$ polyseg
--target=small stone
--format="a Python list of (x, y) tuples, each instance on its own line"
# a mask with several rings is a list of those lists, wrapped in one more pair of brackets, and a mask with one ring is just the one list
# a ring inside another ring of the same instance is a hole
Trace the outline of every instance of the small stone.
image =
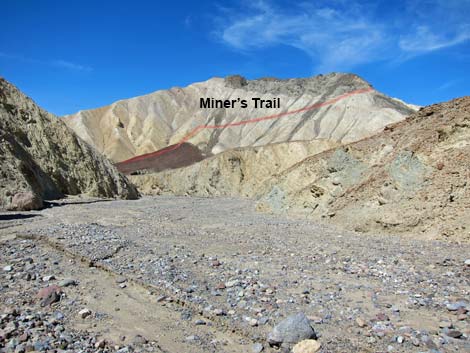
[(217, 316), (222, 316), (226, 315), (225, 311), (221, 309), (214, 309), (213, 313)]
[(226, 287), (228, 288), (232, 287), (237, 286), (239, 285), (239, 281), (237, 280), (233, 280), (231, 281), (227, 281), (225, 284)]
[(3, 271), (5, 272), (9, 272), (13, 271), (13, 267), (9, 265), (8, 265), (4, 267), (3, 266)]
[(249, 321), (249, 325), (253, 327), (258, 326), (258, 320), (254, 318), (251, 318)]
[(433, 350), (438, 350), (438, 348), (434, 341), (428, 336), (423, 336), (421, 339), (421, 341), (425, 344), (428, 349)]
[(61, 287), (75, 286), (77, 285), (77, 281), (73, 279), (63, 279), (57, 284)]
[(194, 323), (196, 325), (206, 325), (206, 322), (204, 320), (198, 319), (199, 320), (195, 320)]
[(452, 311), (456, 311), (460, 309), (461, 308), (465, 308), (466, 304), (463, 302), (462, 302), (458, 301), (460, 302), (450, 303), (446, 305), (447, 310)]
[(162, 302), (166, 299), (168, 298), (164, 295), (159, 296), (156, 300), (157, 302), (158, 303)]
[(380, 313), (376, 315), (376, 319), (379, 321), (388, 321), (390, 320), (388, 316), (384, 313)]
[(106, 345), (106, 341), (103, 339), (100, 340), (95, 343), (95, 348), (99, 349), (100, 348), (104, 348)]
[(362, 328), (366, 326), (367, 325), (365, 321), (366, 320), (361, 319), (363, 318), (358, 317), (357, 319), (356, 317), (356, 322), (358, 326)]
[(186, 337), (186, 341), (187, 341), (191, 342), (200, 340), (199, 336), (195, 335), (191, 335)]
[(86, 308), (85, 308), (81, 310), (80, 310), (78, 314), (82, 319), (83, 319), (91, 315), (92, 314), (91, 310), (90, 310)]
[(466, 259), (464, 263), (466, 266), (470, 266), (470, 259)]
[(19, 342), (22, 342), (20, 343), (27, 341), (29, 337), (29, 334), (26, 332), (22, 334), (18, 337)]
[(60, 295), (62, 291), (60, 287), (56, 285), (52, 285), (42, 288), (38, 291), (37, 296), (38, 299), (42, 299), (41, 304), (41, 306), (47, 306), (60, 300)]
[(450, 330), (445, 334), (448, 336), (454, 338), (460, 338), (462, 336), (462, 332), (461, 332), (457, 330)]
[(300, 342), (295, 345), (292, 350), (292, 353), (314, 353), (320, 350), (321, 346), (321, 344), (317, 341), (312, 339), (308, 339)]
[(420, 344), (420, 340), (416, 337), (412, 337), (411, 341), (414, 346), (419, 346)]
[(219, 283), (216, 287), (215, 289), (220, 290), (222, 290), (226, 288), (225, 284), (223, 283)]
[(451, 328), (453, 326), (452, 323), (453, 322), (447, 321), (440, 321), (439, 323), (439, 327), (442, 328)]
[(127, 287), (126, 283), (120, 283), (119, 286), (122, 290), (123, 289)]
[(47, 275), (49, 276), (44, 276), (43, 279), (44, 282), (48, 282), (52, 280), (55, 280), (56, 279), (54, 275)]
[(132, 343), (135, 345), (142, 345), (147, 343), (149, 341), (146, 338), (140, 335), (137, 335), (133, 338)]
[(41, 302), (41, 305), (42, 307), (49, 306), (52, 304), (57, 302), (60, 301), (60, 295), (55, 291), (54, 291), (50, 293), (48, 297), (44, 298)]
[(252, 353), (260, 353), (264, 350), (264, 346), (260, 343), (256, 343), (252, 345)]
[(398, 343), (402, 344), (404, 341), (404, 337), (402, 336), (398, 336), (396, 339), (397, 343)]
[(127, 278), (123, 277), (119, 277), (116, 279), (116, 283), (119, 284), (126, 282), (127, 282)]

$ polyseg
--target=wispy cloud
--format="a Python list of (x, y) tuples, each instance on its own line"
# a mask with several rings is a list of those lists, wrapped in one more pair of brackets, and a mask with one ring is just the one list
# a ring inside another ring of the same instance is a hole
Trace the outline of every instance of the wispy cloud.
[(457, 27), (454, 33), (440, 33), (434, 31), (427, 26), (423, 25), (424, 26), (418, 26), (416, 32), (404, 35), (400, 38), (399, 43), (401, 49), (407, 52), (418, 53), (423, 53), (433, 51), (460, 44), (470, 39), (470, 26), (466, 25), (462, 25)]
[(10, 53), (0, 52), (0, 58), (6, 58), (4, 59), (14, 60), (18, 62), (44, 65), (75, 71), (89, 72), (93, 70), (91, 67), (79, 64), (69, 61), (60, 59), (48, 60), (40, 60), (33, 58), (25, 57), (21, 55), (17, 54)]
[(437, 87), (436, 91), (444, 91), (449, 89), (457, 84), (462, 81), (459, 79), (456, 79), (448, 81)]
[(90, 67), (74, 63), (69, 61), (61, 60), (54, 60), (50, 62), (52, 63), (51, 64), (57, 67), (65, 68), (67, 69), (79, 71), (90, 71), (93, 69)]
[[(316, 1), (316, 5), (301, 3), (288, 9), (279, 7), (273, 0), (260, 0), (249, 3), (242, 2), (245, 13), (239, 11), (233, 16), (226, 8), (218, 20), (220, 26), (216, 32), (219, 39), (234, 49), (249, 53), (258, 49), (279, 45), (288, 45), (302, 50), (312, 58), (317, 71), (344, 70), (361, 64), (384, 60), (408, 59), (414, 56), (461, 44), (470, 39), (470, 28), (467, 17), (461, 15), (465, 10), (470, 11), (470, 0), (407, 0), (402, 10), (387, 14), (381, 13), (380, 1), (373, 6), (370, 2), (334, 0), (326, 2)], [(426, 16), (422, 16), (425, 8)]]

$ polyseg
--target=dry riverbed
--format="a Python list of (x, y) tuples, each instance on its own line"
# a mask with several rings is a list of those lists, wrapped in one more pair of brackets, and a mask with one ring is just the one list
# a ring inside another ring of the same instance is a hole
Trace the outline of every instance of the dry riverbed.
[(358, 234), (311, 222), (255, 213), (252, 201), (224, 198), (147, 197), (137, 201), (67, 202), (38, 212), (0, 214), (0, 351), (11, 352), (37, 351), (102, 352), (266, 352), (287, 350), (289, 346), (269, 347), (267, 336), (274, 326), (290, 315), (302, 312), (308, 317), (321, 345), (320, 352), (464, 352), (470, 350), (469, 294), (470, 290), (470, 245), (408, 237)]

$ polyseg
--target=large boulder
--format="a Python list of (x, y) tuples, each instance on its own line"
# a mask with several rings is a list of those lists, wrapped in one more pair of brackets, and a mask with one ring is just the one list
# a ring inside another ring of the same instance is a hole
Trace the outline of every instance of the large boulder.
[(285, 319), (276, 325), (273, 329), (268, 335), (268, 343), (272, 346), (288, 345), (292, 345), (297, 343), (303, 340), (316, 338), (315, 330), (311, 327), (309, 319), (306, 317), (304, 313), (299, 313), (290, 316)]
[(19, 192), (14, 195), (12, 199), (11, 203), (9, 207), (10, 210), (21, 211), (39, 210), (39, 209), (43, 208), (43, 202), (42, 198), (38, 195), (32, 192)]

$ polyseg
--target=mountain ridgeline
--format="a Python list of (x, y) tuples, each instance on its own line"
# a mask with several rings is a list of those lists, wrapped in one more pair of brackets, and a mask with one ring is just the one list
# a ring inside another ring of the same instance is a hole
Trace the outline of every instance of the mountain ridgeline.
[[(247, 80), (240, 76), (230, 76), (226, 78), (214, 78), (185, 87), (159, 91), (143, 96), (119, 101), (101, 108), (84, 111), (65, 117), (66, 123), (83, 139), (115, 162), (121, 162), (140, 155), (149, 154), (179, 143), (183, 140), (199, 149), (199, 155), (211, 156), (231, 149), (257, 147), (294, 141), (327, 141), (332, 144), (348, 143), (368, 136), (382, 129), (385, 125), (402, 120), (406, 116), (414, 112), (413, 108), (373, 90), (368, 83), (356, 75), (335, 73), (302, 79), (278, 79), (270, 78)], [(201, 108), (201, 99), (214, 99), (228, 103), (216, 108)], [(273, 115), (286, 113), (299, 110), (297, 114), (286, 115), (275, 119), (260, 120), (249, 124), (245, 122)], [(366, 91), (360, 94), (337, 98), (359, 90)], [(301, 110), (307, 107), (317, 105), (318, 109)], [(195, 130), (204, 125), (212, 128)], [(274, 102), (279, 102), (279, 109)]]

